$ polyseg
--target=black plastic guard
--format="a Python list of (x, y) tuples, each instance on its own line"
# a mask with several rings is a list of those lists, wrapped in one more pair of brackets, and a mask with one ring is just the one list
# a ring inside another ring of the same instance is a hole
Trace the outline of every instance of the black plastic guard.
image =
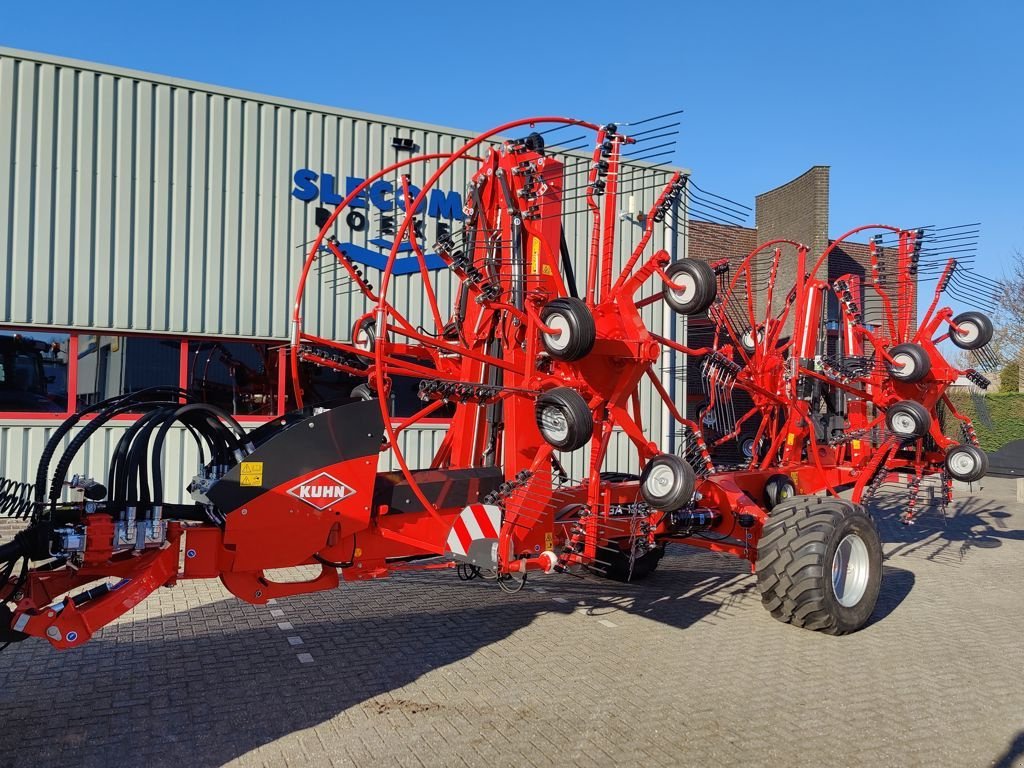
[(287, 425), (277, 434), (263, 442), (244, 462), (262, 462), (261, 481), (258, 485), (241, 485), (241, 465), (234, 466), (206, 495), (221, 511), (226, 513), (243, 506), (270, 490), (293, 479), (339, 462), (362, 457), (377, 457), (381, 448), (384, 430), (380, 405), (377, 400), (357, 400), (333, 408), (317, 415)]

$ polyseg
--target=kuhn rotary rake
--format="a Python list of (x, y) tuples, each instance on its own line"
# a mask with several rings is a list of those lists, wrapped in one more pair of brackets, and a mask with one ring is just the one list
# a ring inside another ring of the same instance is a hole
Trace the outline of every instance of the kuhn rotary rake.
[[(951, 309), (937, 307), (961, 263), (947, 256), (947, 238), (957, 244), (974, 235), (962, 227), (938, 232), (873, 225), (857, 228), (832, 243), (812, 264), (805, 246), (791, 241), (771, 241), (756, 248), (733, 271), (720, 300), (709, 310), (715, 328), (706, 370), (713, 370), (703, 417), (714, 429), (711, 447), (730, 441), (740, 441), (745, 468), (781, 467), (789, 476), (768, 484), (765, 502), (770, 506), (787, 495), (851, 488), (853, 500), (859, 502), (885, 482), (907, 478), (908, 495), (903, 520), (913, 522), (922, 478), (940, 474), (946, 501), (954, 479), (971, 482), (983, 478), (988, 464), (969, 419), (958, 412), (946, 392), (961, 374), (983, 389), (990, 383), (975, 369), (958, 369), (947, 361), (937, 346), (946, 340), (984, 360), (994, 331), (988, 316), (971, 310), (955, 316)], [(918, 275), (938, 261), (941, 269), (931, 302), (920, 323), (916, 322)], [(858, 269), (829, 278), (825, 265), (846, 246), (865, 251), (864, 264), (848, 258), (840, 264)], [(732, 402), (720, 403), (720, 376), (728, 375), (731, 387), (747, 393), (751, 406), (737, 417)], [(872, 230), (886, 232), (863, 246), (848, 246), (851, 235)], [(946, 413), (961, 422), (961, 441), (948, 437), (943, 430)]]
[[(872, 520), (862, 507), (835, 494), (852, 484), (855, 500), (886, 473), (980, 475), (985, 457), (973, 446), (952, 445), (937, 428), (936, 409), (956, 371), (941, 357), (934, 338), (946, 328), (960, 346), (979, 347), (992, 332), (984, 317), (933, 310), (915, 327), (906, 297), (890, 297), (881, 280), (847, 275), (829, 283), (818, 276), (824, 255), (808, 270), (806, 247), (770, 242), (732, 269), (672, 258), (651, 245), (655, 229), (678, 220), (677, 206), (690, 195), (686, 176), (667, 173), (633, 246), (620, 255), (620, 184), (631, 139), (624, 126), (540, 117), (502, 125), (449, 154), (426, 155), (393, 164), (355, 188), (322, 226), (299, 279), (291, 368), (300, 409), (247, 433), (227, 414), (178, 390), (151, 390), (101, 403), (63, 423), (46, 446), (34, 486), (20, 484), (5, 497), (32, 523), (0, 550), (0, 641), (42, 636), (59, 648), (76, 647), (155, 590), (181, 579), (218, 577), (238, 598), (256, 603), (412, 568), (456, 568), (462, 579), (486, 575), (507, 591), (519, 590), (530, 572), (588, 571), (623, 580), (645, 576), (657, 566), (667, 542), (682, 542), (743, 557), (755, 566), (765, 605), (780, 620), (836, 634), (854, 631), (871, 615), (880, 585), (882, 552)], [(412, 213), (401, 216), (376, 288), (329, 232), (375, 182), (393, 176), (398, 210), (418, 212), (437, 182), (458, 165), (471, 168), (464, 227), (432, 245), (448, 270), (433, 274)], [(700, 419), (720, 443), (753, 429), (744, 463), (716, 468), (699, 422), (685, 419), (659, 374), (667, 349), (701, 357), (710, 399)], [(202, 468), (189, 487), (192, 504), (167, 503), (160, 468), (166, 434), (174, 423), (184, 425), (199, 445)], [(106, 485), (66, 475), (83, 445), (109, 418), (126, 411), (143, 413), (116, 447)], [(660, 301), (681, 316), (710, 313), (714, 341), (696, 350), (647, 328), (644, 309)], [(334, 339), (303, 322), (315, 292), (323, 315), (325, 274), (359, 310), (349, 340)], [(659, 398), (685, 439), (677, 454), (663, 450), (641, 418), (644, 397)], [(570, 124), (595, 135), (593, 155), (584, 161), (545, 149), (544, 134)], [(411, 258), (425, 302), (421, 318), (398, 312), (396, 265)], [(450, 421), (443, 439), (417, 467), (407, 457), (413, 428), (441, 416)], [(570, 214), (586, 218), (586, 269), (578, 286), (565, 234)], [(609, 471), (609, 445), (621, 434), (629, 441), (637, 474)], [(876, 328), (862, 320), (865, 288), (898, 309)], [(345, 383), (347, 397), (313, 406), (302, 404), (325, 378)], [(303, 564), (320, 568), (308, 582), (276, 582), (266, 571)], [(796, 282), (786, 293), (777, 286), (783, 245), (796, 251)], [(903, 280), (921, 235), (895, 231)], [(824, 320), (831, 291), (843, 307), (838, 332)], [(401, 415), (397, 404), (412, 386), (420, 404)], [(741, 391), (754, 406), (739, 415), (730, 398)], [(569, 473), (567, 457), (577, 450), (584, 470)], [(62, 501), (67, 485), (85, 494), (81, 501)], [(768, 281), (757, 271), (767, 253)]]

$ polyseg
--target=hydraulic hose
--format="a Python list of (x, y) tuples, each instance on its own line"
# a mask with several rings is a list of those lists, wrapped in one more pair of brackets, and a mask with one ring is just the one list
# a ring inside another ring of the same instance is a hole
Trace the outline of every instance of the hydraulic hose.
[(122, 435), (117, 444), (108, 473), (108, 486), (109, 500), (123, 500), (127, 498), (130, 479), (130, 474), (128, 470), (128, 461), (134, 441), (141, 431), (151, 420), (168, 411), (166, 408), (157, 410), (140, 418)]
[(101, 401), (76, 412), (58, 426), (47, 442), (42, 453), (37, 469), (34, 498), (36, 502), (41, 504), (44, 500), (46, 485), (46, 478), (50, 462), (59, 445), (64, 438), (84, 416), (94, 412), (104, 412), (111, 407), (120, 404), (128, 400), (134, 402), (143, 396), (154, 394), (170, 394), (188, 400), (193, 400), (189, 392), (177, 387), (157, 386), (140, 390), (129, 395), (121, 395)]
[(160, 466), (164, 441), (171, 426), (175, 421), (181, 420), (183, 416), (196, 412), (202, 412), (215, 418), (209, 420), (210, 426), (226, 432), (228, 428), (238, 436), (238, 440), (233, 440), (235, 450), (244, 451), (243, 444), (248, 441), (245, 432), (230, 414), (215, 406), (196, 403), (179, 407), (170, 418), (166, 419), (156, 436), (152, 454), (153, 494), (153, 503), (161, 506), (163, 499), (163, 487)]
[(49, 501), (55, 503), (60, 496), (61, 491), (70, 464), (79, 450), (98, 429), (116, 415), (141, 407), (147, 410), (158, 407), (179, 406), (179, 403), (164, 401), (149, 401), (142, 403), (132, 401), (108, 408), (91, 420), (71, 442), (59, 460), (50, 485)]

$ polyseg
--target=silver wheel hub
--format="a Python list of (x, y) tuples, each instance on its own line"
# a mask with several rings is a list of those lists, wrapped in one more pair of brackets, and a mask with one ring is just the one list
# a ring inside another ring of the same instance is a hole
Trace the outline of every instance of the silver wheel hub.
[(915, 434), (917, 426), (916, 422), (913, 417), (906, 413), (901, 412), (893, 416), (891, 420), (892, 430), (899, 435), (907, 436)]
[(951, 455), (949, 463), (951, 469), (961, 475), (970, 475), (976, 470), (977, 464), (975, 458), (970, 452), (963, 450), (958, 450)]
[(955, 332), (958, 339), (966, 343), (973, 343), (980, 335), (980, 327), (972, 321), (966, 321), (958, 324), (959, 330)]
[(855, 606), (865, 596), (870, 573), (870, 560), (867, 547), (862, 538), (856, 534), (848, 534), (841, 541), (833, 557), (832, 572), (832, 586), (834, 595), (841, 606), (849, 608)]
[(655, 497), (661, 497), (666, 495), (670, 490), (675, 480), (675, 474), (669, 466), (662, 464), (654, 468), (648, 476), (645, 482), (645, 486), (650, 496)]
[(684, 272), (672, 276), (672, 282), (678, 285), (682, 286), (682, 290), (671, 289), (671, 293), (674, 299), (682, 304), (690, 303), (693, 299), (695, 294), (695, 282), (692, 276)]
[(913, 376), (916, 370), (916, 364), (912, 356), (904, 352), (893, 357), (894, 362), (896, 363), (894, 373), (897, 378), (907, 378)]
[(553, 334), (545, 334), (544, 339), (545, 345), (550, 349), (557, 351), (561, 351), (567, 348), (571, 339), (571, 329), (567, 318), (563, 315), (555, 313), (549, 316), (545, 319), (545, 323), (548, 327), (557, 332)]
[(545, 435), (550, 441), (557, 442), (561, 442), (567, 439), (569, 432), (569, 424), (565, 414), (560, 408), (553, 406), (548, 406), (542, 410), (541, 415), (542, 429)]

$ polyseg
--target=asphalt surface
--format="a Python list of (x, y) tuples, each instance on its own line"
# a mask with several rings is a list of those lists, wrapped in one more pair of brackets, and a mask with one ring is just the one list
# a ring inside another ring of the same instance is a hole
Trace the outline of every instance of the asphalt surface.
[(881, 598), (870, 625), (852, 636), (834, 638), (776, 623), (762, 608), (749, 571), (737, 560), (685, 548), (671, 549), (652, 578), (636, 586), (563, 576), (533, 577), (522, 594), (506, 595), (488, 581), (459, 582), (452, 571), (412, 574), (256, 607), (235, 601), (215, 582), (193, 582), (159, 592), (81, 649), (61, 654), (38, 640), (16, 644), (0, 655), (0, 766), (260, 765), (541, 766), (559, 765), (1024, 766), (1024, 506), (1016, 504), (1014, 482), (988, 479), (983, 490), (961, 491), (944, 519), (933, 507), (911, 528), (896, 522), (902, 496), (883, 501), (875, 508), (887, 555)]

